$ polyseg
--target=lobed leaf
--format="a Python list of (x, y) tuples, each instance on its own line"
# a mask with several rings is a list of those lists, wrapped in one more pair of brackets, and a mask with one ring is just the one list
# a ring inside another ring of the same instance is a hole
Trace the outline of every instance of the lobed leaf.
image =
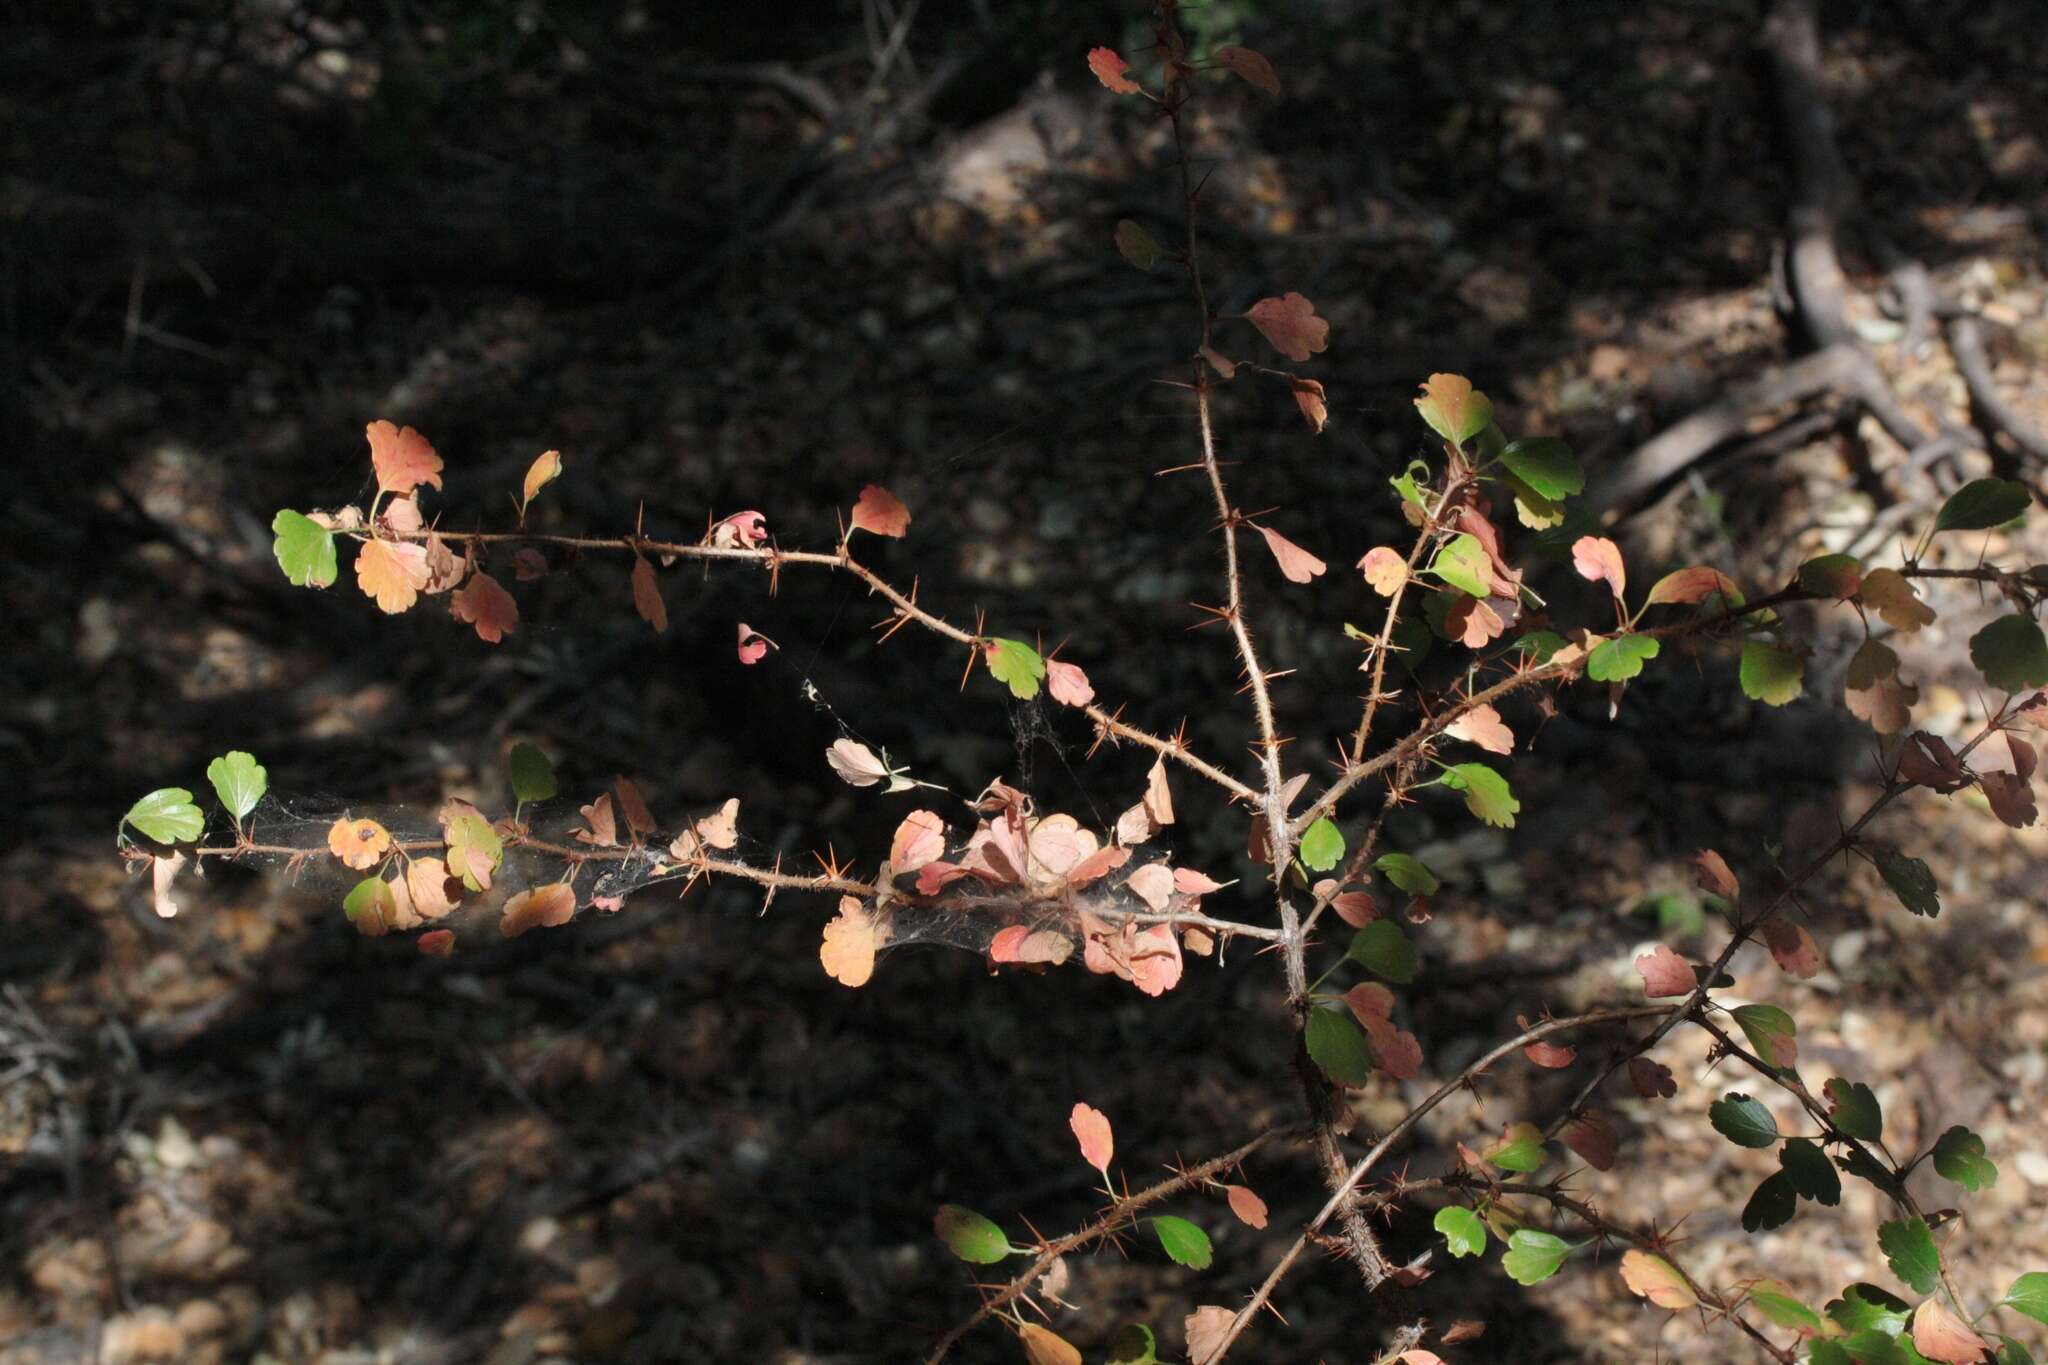
[(280, 510), (273, 519), (272, 529), (274, 537), (273, 552), (281, 569), (293, 585), (323, 588), (332, 585), (338, 576), (334, 532), (296, 511)]
[(231, 751), (211, 761), (207, 769), (207, 776), (221, 804), (238, 823), (250, 814), (267, 790), (267, 770), (245, 751)]

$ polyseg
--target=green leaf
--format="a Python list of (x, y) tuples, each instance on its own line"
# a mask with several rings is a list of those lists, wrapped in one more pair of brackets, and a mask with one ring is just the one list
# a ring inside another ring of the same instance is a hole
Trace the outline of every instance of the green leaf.
[(1213, 1254), (1210, 1239), (1200, 1227), (1186, 1219), (1170, 1215), (1161, 1215), (1151, 1220), (1155, 1234), (1167, 1255), (1177, 1263), (1195, 1270), (1206, 1270), (1212, 1264)]
[(988, 641), (985, 650), (985, 658), (991, 675), (998, 681), (1007, 684), (1013, 695), (1027, 701), (1036, 695), (1047, 672), (1044, 660), (1031, 646), (1013, 639), (995, 638)]
[(1796, 1023), (1785, 1010), (1771, 1005), (1745, 1005), (1737, 1008), (1731, 1013), (1761, 1059), (1773, 1067), (1787, 1067), (1796, 1060)]
[(1786, 1141), (1779, 1154), (1783, 1173), (1800, 1196), (1827, 1206), (1838, 1205), (1841, 1194), (1840, 1174), (1823, 1150), (1809, 1138), (1794, 1138)]
[(1403, 501), (1420, 509), (1427, 510), (1428, 500), (1422, 489), (1431, 475), (1427, 463), (1413, 460), (1402, 474), (1389, 479), (1389, 483), (1394, 487)]
[(1741, 659), (1739, 675), (1742, 689), (1750, 698), (1772, 706), (1784, 705), (1801, 695), (1804, 660), (1792, 650), (1753, 640), (1745, 643)]
[(247, 817), (267, 791), (267, 771), (246, 751), (231, 751), (208, 764), (207, 775), (221, 804), (237, 822)]
[(1563, 500), (1545, 497), (1511, 472), (1503, 474), (1502, 481), (1512, 493), (1517, 519), (1523, 525), (1533, 530), (1542, 531), (1562, 525), (1565, 521), (1569, 510)]
[(2019, 1340), (2007, 1338), (1995, 1355), (1995, 1365), (2035, 1365), (2034, 1359), (2025, 1346)]
[(1651, 635), (1623, 635), (1601, 642), (1587, 657), (1586, 669), (1588, 677), (1599, 682), (1626, 681), (1640, 675), (1647, 660), (1657, 657), (1661, 649), (1660, 641)]
[(1789, 1291), (1788, 1287), (1777, 1281), (1763, 1280), (1750, 1288), (1748, 1300), (1766, 1320), (1777, 1326), (1817, 1334), (1825, 1328), (1819, 1313), (1806, 1305)]
[(1526, 1174), (1540, 1169), (1547, 1159), (1542, 1130), (1532, 1123), (1518, 1122), (1507, 1129), (1501, 1140), (1485, 1153), (1486, 1159), (1495, 1165), (1509, 1171)]
[(2048, 684), (2048, 643), (2039, 624), (2026, 615), (2012, 614), (1995, 620), (1972, 636), (1969, 645), (1972, 662), (1991, 686), (2010, 692)]
[(1730, 1092), (1710, 1105), (1710, 1122), (1717, 1132), (1740, 1146), (1759, 1149), (1771, 1146), (1779, 1139), (1779, 1132), (1768, 1109), (1753, 1098), (1738, 1092)]
[(1946, 1130), (1937, 1140), (1933, 1149), (1933, 1163), (1938, 1174), (1972, 1192), (1977, 1192), (1995, 1185), (1997, 1177), (1997, 1167), (1985, 1155), (1985, 1144), (1983, 1139), (1965, 1126), (1958, 1125)]
[(551, 761), (543, 751), (531, 744), (519, 743), (512, 748), (509, 757), (510, 782), (516, 801), (522, 804), (551, 799), (558, 794), (558, 784)]
[(1904, 856), (1896, 851), (1889, 851), (1878, 861), (1878, 869), (1883, 879), (1906, 909), (1914, 914), (1932, 918), (1939, 916), (1941, 907), (1934, 875), (1928, 865), (1921, 859)]
[(1503, 1267), (1516, 1282), (1525, 1286), (1533, 1285), (1553, 1276), (1572, 1249), (1564, 1240), (1553, 1234), (1530, 1229), (1518, 1229), (1509, 1240), (1509, 1249), (1503, 1259)]
[(343, 907), (346, 918), (353, 924), (365, 913), (376, 913), (386, 925), (395, 917), (396, 903), (390, 882), (379, 876), (373, 875), (360, 880), (345, 897)]
[(935, 1231), (940, 1240), (961, 1260), (976, 1264), (993, 1264), (1014, 1253), (1006, 1237), (995, 1223), (977, 1212), (959, 1205), (947, 1204), (941, 1207), (935, 1219)]
[(2030, 497), (2025, 486), (2020, 483), (1992, 478), (1981, 478), (1967, 483), (1948, 498), (1938, 514), (1935, 531), (1992, 529), (2023, 515), (2030, 505)]
[(1452, 374), (1434, 375), (1423, 386), (1423, 393), (1415, 401), (1416, 407), (1432, 430), (1451, 444), (1462, 448), (1465, 442), (1482, 433), (1493, 420), (1493, 410), (1489, 399), (1462, 376)]
[(1534, 630), (1519, 637), (1511, 644), (1512, 648), (1526, 655), (1532, 663), (1539, 665), (1547, 663), (1559, 651), (1566, 647), (1568, 640), (1553, 630)]
[(448, 822), (444, 829), (447, 851), (447, 864), (452, 874), (459, 876), (468, 891), (479, 893), (486, 889), (486, 883), (476, 875), (472, 865), (473, 856), (482, 858), (494, 873), (503, 864), (503, 841), (481, 813), (462, 814)]
[(1347, 955), (1373, 973), (1397, 984), (1406, 984), (1413, 981), (1419, 969), (1419, 959), (1415, 948), (1398, 924), (1391, 919), (1381, 918), (1356, 931)]
[(1567, 443), (1555, 438), (1539, 437), (1519, 440), (1507, 446), (1500, 454), (1500, 460), (1521, 482), (1545, 500), (1553, 502), (1581, 493), (1586, 485), (1584, 472)]
[(1874, 1330), (1893, 1335), (1904, 1329), (1911, 1307), (1905, 1300), (1874, 1284), (1859, 1282), (1846, 1288), (1841, 1298), (1829, 1302), (1825, 1307), (1825, 1314), (1845, 1331), (1852, 1333)]
[(1845, 600), (1856, 595), (1861, 585), (1863, 570), (1861, 562), (1851, 555), (1838, 553), (1819, 556), (1802, 564), (1797, 572), (1797, 581), (1802, 590), (1816, 596)]
[(1425, 864), (1410, 855), (1399, 853), (1386, 853), (1375, 859), (1374, 867), (1388, 877), (1397, 888), (1412, 895), (1432, 895), (1441, 887), (1438, 878)]
[(2007, 1306), (2037, 1321), (2048, 1324), (2048, 1272), (2031, 1272), (2019, 1275), (2000, 1301), (2000, 1306)]
[(1444, 785), (1463, 792), (1468, 810), (1486, 824), (1502, 828), (1512, 828), (1515, 823), (1515, 814), (1522, 808), (1505, 778), (1488, 766), (1480, 763), (1467, 763), (1448, 767), (1441, 777)]
[(1157, 1365), (1157, 1339), (1147, 1324), (1131, 1323), (1121, 1328), (1110, 1343), (1106, 1365)]
[(1847, 1136), (1866, 1141), (1880, 1141), (1883, 1133), (1883, 1119), (1881, 1107), (1870, 1087), (1862, 1083), (1833, 1077), (1823, 1086), (1834, 1123)]
[(1444, 1239), (1450, 1255), (1454, 1258), (1482, 1255), (1487, 1245), (1488, 1235), (1484, 1221), (1470, 1208), (1454, 1205), (1439, 1210), (1433, 1220), (1433, 1227)]
[(1797, 1196), (1793, 1183), (1781, 1170), (1761, 1182), (1743, 1208), (1741, 1215), (1741, 1225), (1746, 1232), (1775, 1229), (1789, 1222), (1796, 1212)]
[(1921, 1218), (1915, 1216), (1884, 1223), (1879, 1228), (1879, 1243), (1894, 1274), (1921, 1295), (1933, 1293), (1939, 1282), (1940, 1258), (1929, 1227)]
[(191, 791), (180, 788), (162, 788), (151, 792), (134, 803), (122, 819), (122, 825), (131, 825), (151, 839), (164, 845), (197, 840), (204, 831), (204, 816), (194, 804)]
[(1315, 821), (1304, 831), (1298, 846), (1298, 855), (1305, 866), (1314, 871), (1326, 871), (1336, 866), (1344, 854), (1346, 846), (1342, 833), (1334, 821), (1326, 816)]
[(1118, 222), (1115, 232), (1115, 243), (1120, 254), (1130, 264), (1136, 268), (1149, 272), (1157, 262), (1161, 254), (1160, 244), (1147, 230), (1133, 220), (1125, 219)]
[(1930, 1365), (1910, 1345), (1909, 1340), (1903, 1336), (1896, 1336), (1879, 1329), (1867, 1329), (1847, 1337), (1841, 1344), (1855, 1365)]
[(273, 550), (280, 567), (290, 582), (298, 586), (327, 587), (335, 581), (338, 572), (334, 533), (297, 511), (281, 510), (273, 518), (272, 529), (275, 537)]
[(1633, 915), (1656, 921), (1659, 936), (1668, 940), (1688, 937), (1705, 931), (1706, 921), (1700, 903), (1689, 896), (1665, 893), (1646, 898), (1633, 909)]
[(1845, 1347), (1835, 1340), (1825, 1339), (1816, 1339), (1810, 1345), (1807, 1360), (1808, 1365), (1856, 1365), (1854, 1358), (1850, 1355)]
[(1364, 1085), (1370, 1076), (1374, 1058), (1362, 1030), (1347, 1013), (1322, 1007), (1311, 1008), (1305, 1026), (1305, 1042), (1310, 1056), (1336, 1084)]
[(1492, 579), (1491, 559), (1481, 542), (1470, 533), (1459, 533), (1440, 549), (1429, 569), (1448, 583), (1473, 597), (1484, 598), (1490, 595)]

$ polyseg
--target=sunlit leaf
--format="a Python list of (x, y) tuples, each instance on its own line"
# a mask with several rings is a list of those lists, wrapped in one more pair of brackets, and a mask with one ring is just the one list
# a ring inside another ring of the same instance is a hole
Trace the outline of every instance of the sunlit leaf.
[(1469, 379), (1457, 374), (1436, 373), (1421, 384), (1421, 394), (1413, 401), (1425, 421), (1441, 438), (1459, 448), (1486, 429), (1493, 419), (1493, 408), (1486, 396), (1474, 389)]
[(1013, 639), (994, 638), (985, 642), (983, 649), (985, 661), (992, 677), (1008, 686), (1013, 695), (1023, 701), (1035, 697), (1046, 674), (1045, 660), (1029, 645)]
[(338, 576), (334, 532), (296, 511), (279, 510), (271, 523), (274, 539), (273, 551), (281, 569), (293, 585), (320, 588), (330, 586)]
[(1740, 663), (1740, 684), (1746, 696), (1772, 706), (1781, 706), (1799, 697), (1802, 687), (1804, 659), (1794, 650), (1755, 640), (1745, 642)]
[(1296, 362), (1306, 362), (1312, 354), (1324, 351), (1328, 343), (1329, 323), (1315, 314), (1314, 305), (1300, 293), (1290, 292), (1280, 297), (1271, 297), (1259, 300), (1244, 315), (1275, 349)]
[(1699, 1301), (1691, 1287), (1670, 1263), (1663, 1258), (1633, 1247), (1622, 1255), (1620, 1270), (1625, 1283), (1632, 1292), (1658, 1306), (1674, 1312), (1681, 1311), (1698, 1305)]
[(1776, 1067), (1789, 1067), (1796, 1061), (1798, 1050), (1796, 1042), (1797, 1024), (1785, 1010), (1772, 1005), (1753, 1004), (1737, 1007), (1732, 1014), (1762, 1061)]
[(1433, 1220), (1434, 1229), (1443, 1237), (1450, 1255), (1454, 1258), (1482, 1255), (1487, 1244), (1487, 1232), (1483, 1220), (1471, 1209), (1456, 1204), (1439, 1210)]
[(1486, 824), (1502, 828), (1512, 828), (1521, 806), (1505, 778), (1485, 764), (1467, 763), (1446, 767), (1441, 779), (1445, 786), (1463, 792), (1468, 810)]
[(236, 750), (214, 759), (207, 768), (207, 776), (222, 806), (239, 822), (252, 812), (267, 790), (267, 770), (247, 752)]
[(1298, 846), (1298, 854), (1303, 864), (1314, 871), (1326, 871), (1334, 868), (1344, 855), (1346, 845), (1343, 835), (1335, 822), (1326, 816), (1313, 821), (1303, 833)]
[(1640, 675), (1647, 660), (1657, 657), (1661, 649), (1661, 642), (1654, 635), (1626, 634), (1604, 641), (1587, 655), (1586, 675), (1594, 681), (1605, 682), (1627, 681)]
[(1519, 1284), (1526, 1286), (1534, 1285), (1554, 1275), (1572, 1249), (1569, 1244), (1554, 1234), (1525, 1228), (1516, 1230), (1509, 1239), (1509, 1248), (1502, 1261), (1503, 1269)]

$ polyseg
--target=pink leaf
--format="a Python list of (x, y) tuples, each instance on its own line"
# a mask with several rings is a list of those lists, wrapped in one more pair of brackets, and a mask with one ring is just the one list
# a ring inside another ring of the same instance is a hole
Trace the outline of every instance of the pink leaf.
[(1156, 997), (1175, 987), (1181, 978), (1183, 966), (1182, 950), (1170, 924), (1153, 924), (1137, 932), (1130, 956), (1129, 968), (1133, 982), (1145, 994)]
[(1155, 862), (1140, 868), (1127, 879), (1123, 886), (1155, 912), (1164, 912), (1173, 890), (1172, 873), (1165, 863)]
[(1514, 741), (1513, 733), (1490, 704), (1481, 704), (1468, 711), (1447, 727), (1445, 733), (1454, 738), (1462, 739), (1493, 753), (1504, 755), (1512, 753)]
[(754, 630), (742, 621), (738, 626), (737, 654), (740, 662), (748, 666), (758, 663), (775, 643)]
[(903, 819), (893, 835), (889, 859), (891, 869), (897, 874), (913, 872), (939, 859), (945, 851), (945, 828), (942, 818), (934, 812), (920, 809), (912, 812)]
[(750, 509), (732, 514), (713, 525), (704, 537), (704, 543), (720, 548), (756, 548), (767, 539), (764, 514), (757, 510)]
[(1377, 918), (1379, 913), (1375, 898), (1367, 891), (1342, 892), (1331, 900), (1331, 907), (1346, 924), (1354, 928), (1363, 928)]
[(1079, 666), (1055, 659), (1046, 659), (1046, 686), (1054, 700), (1064, 705), (1077, 708), (1084, 707), (1093, 700), (1095, 694), (1085, 672)]
[(852, 529), (865, 530), (878, 535), (901, 539), (906, 533), (912, 517), (907, 507), (888, 490), (877, 485), (867, 485), (862, 490), (852, 511), (850, 521)]
[(1739, 898), (1739, 883), (1721, 855), (1716, 850), (1702, 849), (1694, 855), (1698, 884), (1702, 889), (1732, 902)]
[(423, 483), (439, 489), (443, 487), (441, 476), (442, 462), (424, 436), (409, 426), (399, 429), (390, 421), (378, 420), (367, 424), (366, 432), (371, 448), (373, 464), (381, 491), (401, 495), (411, 494), (416, 487)]
[(1930, 1298), (1916, 1309), (1911, 1329), (1914, 1348), (1927, 1359), (1949, 1365), (1978, 1365), (1991, 1350), (1988, 1343), (1959, 1318), (1938, 1299)]
[(1324, 385), (1317, 381), (1297, 377), (1290, 380), (1293, 395), (1303, 415), (1317, 434), (1323, 433), (1327, 423), (1328, 411)]
[(1289, 581), (1306, 584), (1325, 572), (1327, 567), (1323, 561), (1269, 528), (1258, 526), (1283, 574)]
[(1172, 871), (1174, 890), (1189, 897), (1198, 897), (1222, 890), (1225, 884), (1218, 883), (1200, 871), (1188, 868), (1177, 868)]
[(1634, 965), (1643, 978), (1646, 994), (1651, 998), (1663, 998), (1687, 995), (1697, 987), (1697, 979), (1692, 967), (1666, 944), (1658, 944), (1655, 949), (1638, 957)]
[(1699, 1300), (1689, 1285), (1670, 1263), (1657, 1256), (1638, 1249), (1631, 1249), (1623, 1254), (1620, 1268), (1623, 1279), (1631, 1291), (1658, 1306), (1674, 1312), (1681, 1311), (1698, 1305)]
[(1592, 582), (1607, 581), (1616, 600), (1622, 600), (1625, 590), (1625, 568), (1619, 548), (1609, 538), (1581, 536), (1573, 545), (1574, 567), (1581, 576)]
[(821, 962), (828, 975), (850, 988), (858, 988), (871, 978), (880, 937), (873, 921), (858, 898), (847, 896), (841, 898), (838, 912), (825, 928), (820, 949)]
[(1076, 1103), (1071, 1112), (1069, 1123), (1085, 1160), (1107, 1177), (1107, 1170), (1113, 1157), (1114, 1143), (1111, 1125), (1104, 1113), (1084, 1103)]
[(1359, 982), (1345, 992), (1342, 998), (1363, 1027), (1376, 1020), (1382, 1022), (1389, 1021), (1394, 1002), (1393, 994), (1384, 986), (1374, 982)]
[(1811, 978), (1820, 970), (1821, 956), (1815, 940), (1805, 928), (1779, 917), (1773, 917), (1762, 926), (1762, 935), (1774, 959), (1782, 970), (1801, 979)]
[(1244, 315), (1275, 348), (1292, 360), (1299, 362), (1307, 361), (1311, 354), (1324, 351), (1327, 347), (1329, 323), (1315, 314), (1314, 305), (1299, 293), (1290, 292), (1282, 296), (1263, 299), (1254, 304)]

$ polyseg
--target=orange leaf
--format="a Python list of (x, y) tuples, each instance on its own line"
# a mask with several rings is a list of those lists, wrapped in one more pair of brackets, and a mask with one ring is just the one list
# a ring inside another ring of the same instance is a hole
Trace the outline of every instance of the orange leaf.
[(452, 911), (460, 900), (462, 889), (460, 881), (452, 878), (445, 862), (438, 858), (416, 858), (411, 861), (406, 870), (406, 883), (414, 909), (425, 920), (439, 920)]
[(1318, 381), (1296, 378), (1290, 378), (1294, 399), (1314, 431), (1319, 434), (1324, 430), (1327, 422), (1328, 412), (1324, 385)]
[(1718, 593), (1732, 603), (1740, 594), (1734, 582), (1719, 571), (1709, 566), (1692, 566), (1669, 573), (1654, 584), (1645, 605), (1672, 604), (1682, 605), (1699, 603)]
[(360, 589), (388, 614), (399, 614), (410, 608), (430, 579), (425, 547), (417, 543), (372, 540), (361, 545), (356, 558), (356, 572)]
[(1268, 1206), (1250, 1187), (1239, 1185), (1226, 1185), (1226, 1199), (1233, 1213), (1241, 1222), (1255, 1229), (1264, 1229), (1268, 1224)]
[(1102, 1112), (1084, 1103), (1076, 1103), (1071, 1111), (1069, 1123), (1085, 1160), (1107, 1177), (1107, 1169), (1113, 1157), (1114, 1141), (1110, 1122)]
[(865, 530), (878, 535), (900, 538), (905, 535), (911, 520), (911, 514), (905, 505), (885, 488), (871, 484), (863, 488), (851, 513), (850, 524), (852, 529)]
[(1620, 1268), (1624, 1280), (1631, 1291), (1659, 1306), (1675, 1312), (1697, 1306), (1699, 1301), (1693, 1290), (1671, 1264), (1662, 1258), (1638, 1249), (1631, 1249), (1623, 1255)]
[(841, 900), (838, 913), (825, 927), (819, 957), (828, 975), (849, 987), (857, 988), (871, 979), (878, 943), (874, 924), (857, 898), (845, 895)]
[(1097, 47), (1090, 51), (1087, 59), (1090, 70), (1104, 86), (1114, 93), (1122, 94), (1139, 93), (1142, 87), (1123, 74), (1129, 70), (1128, 63), (1113, 49), (1106, 47)]
[(1019, 1331), (1029, 1365), (1082, 1365), (1083, 1357), (1077, 1349), (1053, 1331), (1034, 1323), (1020, 1324)]
[(1285, 577), (1292, 582), (1306, 584), (1326, 571), (1327, 566), (1321, 559), (1267, 527), (1257, 526)]
[(575, 892), (567, 883), (558, 882), (518, 893), (506, 902), (500, 922), (500, 933), (507, 938), (519, 936), (535, 927), (556, 927), (568, 922), (573, 916), (576, 906)]
[(668, 617), (665, 605), (656, 582), (655, 572), (650, 561), (636, 552), (631, 577), (633, 595), (636, 611), (659, 633), (664, 633), (668, 627)]
[(386, 419), (368, 423), (366, 430), (380, 491), (406, 496), (422, 483), (441, 489), (443, 463), (425, 437), (410, 426), (400, 429)]
[(455, 945), (455, 936), (453, 932), (445, 929), (429, 931), (421, 935), (418, 941), (418, 950), (425, 955), (445, 958), (451, 955)]
[(347, 866), (359, 870), (365, 870), (377, 864), (392, 847), (392, 837), (383, 825), (373, 820), (344, 818), (335, 822), (329, 829), (328, 845), (333, 855)]
[(624, 819), (630, 832), (635, 835), (651, 833), (658, 827), (636, 784), (623, 776), (616, 776), (614, 786), (617, 796), (617, 810)]
[(1458, 594), (1458, 599), (1445, 615), (1446, 631), (1469, 648), (1479, 649), (1504, 633), (1507, 624), (1489, 599), (1482, 600)]
[(1269, 60), (1256, 51), (1235, 45), (1218, 48), (1213, 55), (1218, 62), (1240, 78), (1272, 95), (1278, 96), (1281, 92), (1280, 82)]
[(1381, 596), (1392, 596), (1408, 579), (1408, 569), (1405, 561), (1393, 548), (1382, 546), (1373, 548), (1355, 566), (1362, 572), (1369, 585)]
[(521, 511), (545, 487), (562, 473), (562, 458), (558, 450), (549, 450), (538, 456), (529, 468), (524, 478)]
[(1697, 880), (1702, 889), (1732, 902), (1739, 898), (1739, 882), (1719, 853), (1711, 849), (1701, 849), (1694, 857)]
[(1290, 292), (1282, 296), (1263, 299), (1254, 304), (1244, 315), (1277, 350), (1297, 362), (1307, 361), (1311, 354), (1324, 351), (1327, 347), (1329, 324), (1314, 313), (1314, 305), (1299, 293)]
[(468, 582), (451, 597), (451, 611), (457, 620), (473, 624), (479, 638), (487, 643), (497, 643), (516, 629), (519, 617), (517, 603), (490, 574), (479, 572), (470, 576)]

